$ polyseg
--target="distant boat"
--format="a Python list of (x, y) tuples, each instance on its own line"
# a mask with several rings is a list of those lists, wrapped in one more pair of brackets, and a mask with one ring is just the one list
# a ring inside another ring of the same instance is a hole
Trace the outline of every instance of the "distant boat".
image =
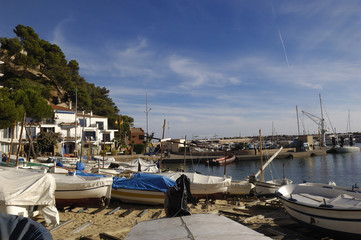
[(315, 227), (338, 232), (352, 234), (361, 235), (361, 193), (358, 188), (352, 187), (352, 188), (313, 183), (303, 183), (303, 184), (283, 186), (275, 192), (277, 196), (283, 204), (286, 210), (290, 216), (299, 222)]
[(336, 137), (332, 139), (333, 147), (326, 152), (330, 153), (345, 153), (360, 152), (360, 147), (356, 146), (354, 146), (354, 139), (352, 135), (347, 135), (349, 136), (345, 138), (344, 136), (338, 137)]
[(231, 154), (230, 154), (226, 156), (221, 158), (215, 159), (213, 160), (211, 166), (212, 164), (215, 165), (223, 165), (228, 164), (235, 161), (236, 157), (235, 155)]

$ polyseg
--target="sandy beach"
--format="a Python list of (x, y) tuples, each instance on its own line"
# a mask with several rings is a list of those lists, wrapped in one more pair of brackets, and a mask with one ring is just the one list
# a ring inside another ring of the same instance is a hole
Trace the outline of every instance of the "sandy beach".
[[(124, 239), (133, 226), (135, 226), (138, 222), (156, 219), (165, 217), (164, 206), (152, 206), (125, 204), (118, 202), (112, 202), (107, 208), (103, 209), (92, 208), (84, 209), (79, 207), (72, 209), (66, 209), (60, 212), (60, 217), (61, 223), (68, 222), (67, 224), (52, 231), (52, 227), (48, 227), (54, 239)], [(201, 200), (197, 206), (189, 205), (192, 214), (208, 213), (221, 214), (231, 219), (266, 235), (274, 239), (331, 239), (318, 232), (307, 228), (291, 220), (277, 200), (278, 199), (268, 199), (245, 198), (241, 199), (216, 200), (215, 202), (209, 202)], [(43, 223), (41, 216), (37, 221)]]

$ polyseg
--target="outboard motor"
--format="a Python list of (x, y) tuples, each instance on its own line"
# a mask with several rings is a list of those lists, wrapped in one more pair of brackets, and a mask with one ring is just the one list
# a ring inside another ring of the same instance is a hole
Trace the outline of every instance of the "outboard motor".
[(183, 174), (176, 180), (177, 186), (173, 187), (169, 187), (165, 195), (165, 199), (164, 204), (165, 212), (167, 217), (175, 217), (182, 216), (191, 215), (190, 210), (187, 204), (187, 203), (191, 203), (195, 205), (197, 205), (197, 199), (192, 196), (190, 189), (190, 181), (188, 177)]

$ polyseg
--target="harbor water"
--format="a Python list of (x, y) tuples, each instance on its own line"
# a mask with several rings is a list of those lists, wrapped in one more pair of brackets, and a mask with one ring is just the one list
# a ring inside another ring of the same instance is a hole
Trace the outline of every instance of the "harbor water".
[[(325, 156), (319, 156), (302, 158), (286, 159), (276, 159), (265, 169), (264, 174), (265, 180), (278, 179), (283, 177), (283, 171), (286, 178), (293, 180), (293, 183), (311, 182), (324, 183), (334, 182), (340, 186), (351, 186), (356, 184), (361, 188), (361, 152), (357, 152), (355, 153), (333, 154), (328, 154)], [(255, 173), (260, 169), (260, 160), (243, 160), (226, 165), (226, 170), (224, 166), (207, 166), (205, 163), (201, 163), (194, 161), (185, 165), (181, 163), (165, 163), (163, 167), (171, 170), (184, 169), (191, 172), (197, 171), (198, 172), (205, 175), (224, 176), (224, 172), (235, 180), (242, 180)], [(267, 151), (264, 151), (264, 164), (270, 155), (267, 156)]]

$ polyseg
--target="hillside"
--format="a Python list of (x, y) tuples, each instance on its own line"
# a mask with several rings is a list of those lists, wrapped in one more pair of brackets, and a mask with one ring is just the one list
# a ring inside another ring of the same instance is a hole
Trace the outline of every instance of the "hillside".
[[(113, 101), (109, 96), (109, 90), (104, 87), (100, 87), (87, 82), (83, 77), (79, 75), (79, 63), (75, 60), (68, 61), (59, 46), (56, 45), (39, 38), (38, 34), (29, 26), (17, 25), (14, 30), (17, 37), (13, 38), (0, 37), (0, 60), (4, 62), (0, 67), (0, 71), (5, 74), (0, 79), (0, 85), (4, 87), (0, 92), (2, 103), (0, 107), (0, 128), (10, 127), (14, 120), (20, 120), (23, 112), (26, 112), (26, 116), (39, 120), (50, 116), (52, 112), (47, 102), (55, 104), (73, 102), (77, 101), (78, 110), (91, 111), (97, 115), (108, 117), (110, 128), (119, 129), (119, 133), (125, 135), (133, 121), (133, 118), (120, 114), (119, 110)], [(123, 122), (122, 126), (115, 124)]]

